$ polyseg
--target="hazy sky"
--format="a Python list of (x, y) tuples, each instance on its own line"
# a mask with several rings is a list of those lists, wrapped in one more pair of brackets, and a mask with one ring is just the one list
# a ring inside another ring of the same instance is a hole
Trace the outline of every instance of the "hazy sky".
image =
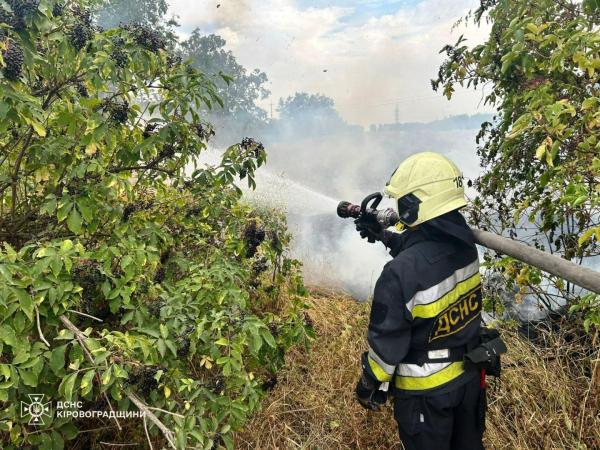
[(434, 77), (442, 57), (437, 53), (445, 44), (454, 42), (462, 32), (473, 42), (481, 41), (487, 32), (471, 26), (452, 31), (452, 25), (471, 8), (479, 5), (479, 0), (316, 0), (170, 0), (173, 13), (179, 16), (183, 35), (198, 27), (203, 33), (218, 33), (227, 40), (227, 46), (248, 69), (259, 68), (267, 73), (272, 96), (260, 105), (269, 110), (272, 101), (275, 109), (278, 99), (298, 91), (324, 94), (333, 98), (343, 117), (349, 122), (364, 125), (393, 122), (396, 103), (400, 109), (399, 121), (429, 121), (454, 114), (488, 112), (480, 103), (482, 92), (458, 92), (451, 102), (431, 90), (430, 79)]

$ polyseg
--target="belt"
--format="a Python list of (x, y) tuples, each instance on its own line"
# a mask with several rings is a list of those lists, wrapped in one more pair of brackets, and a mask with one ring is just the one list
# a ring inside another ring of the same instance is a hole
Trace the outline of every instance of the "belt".
[(420, 366), (424, 365), (426, 363), (434, 363), (457, 362), (463, 361), (465, 355), (479, 344), (479, 336), (471, 342), (465, 345), (451, 348), (439, 349), (432, 349), (424, 350), (411, 348), (405, 357), (401, 362), (401, 364), (416, 364)]

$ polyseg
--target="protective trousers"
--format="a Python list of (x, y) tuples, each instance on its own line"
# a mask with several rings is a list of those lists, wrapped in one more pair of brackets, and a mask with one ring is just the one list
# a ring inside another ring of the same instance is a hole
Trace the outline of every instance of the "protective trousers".
[(474, 377), (473, 380), (449, 392), (435, 395), (417, 395), (396, 397), (394, 403), (394, 414), (399, 426), (400, 437), (406, 450), (483, 450), (482, 438), (485, 425), (485, 410), (486, 406), (485, 389), (482, 389), (479, 377)]

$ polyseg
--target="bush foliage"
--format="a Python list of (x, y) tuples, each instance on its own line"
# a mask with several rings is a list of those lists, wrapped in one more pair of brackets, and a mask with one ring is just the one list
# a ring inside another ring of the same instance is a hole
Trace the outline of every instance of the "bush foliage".
[[(240, 426), (257, 405), (261, 393), (281, 364), (286, 350), (295, 343), (306, 342), (311, 332), (304, 322), (301, 283), (297, 263), (284, 256), (289, 239), (283, 218), (271, 212), (255, 211), (241, 203), (241, 190), (234, 184), (243, 178), (253, 188), (255, 170), (265, 162), (265, 148), (250, 138), (230, 147), (216, 166), (196, 166), (196, 161), (213, 132), (196, 112), (221, 102), (209, 77), (171, 56), (159, 34), (139, 24), (103, 31), (93, 24), (89, 1), (13, 0), (1, 3), (0, 154), (0, 350), (0, 440), (4, 449), (31, 448), (62, 449), (77, 441), (82, 448), (93, 448), (94, 433), (85, 433), (81, 422), (51, 416), (43, 426), (32, 427), (20, 413), (20, 402), (28, 400), (28, 394), (44, 394), (53, 401), (83, 401), (83, 409), (136, 410), (129, 395), (140, 397), (172, 432), (176, 448), (232, 448), (232, 431)], [(138, 438), (145, 440), (143, 422), (120, 423)], [(170, 445), (150, 421), (150, 439), (157, 445)], [(68, 317), (86, 336), (79, 340), (60, 317)], [(108, 419), (94, 428), (110, 427), (114, 434), (116, 423)]]
[[(600, 36), (597, 31), (600, 21), (600, 4), (597, 0), (571, 1), (529, 1), (482, 0), (479, 8), (465, 18), (479, 25), (485, 21), (492, 26), (485, 43), (469, 48), (462, 35), (454, 45), (447, 45), (442, 51), (447, 57), (432, 85), (451, 98), (456, 85), (484, 88), (484, 101), (498, 110), (493, 122), (484, 123), (478, 138), (480, 159), (485, 172), (477, 181), (476, 186), (480, 194), (474, 203), (472, 218), (480, 226), (508, 232), (512, 238), (528, 238), (538, 247), (579, 263), (600, 254), (600, 159), (598, 155), (600, 148)], [(598, 296), (580, 294), (563, 280), (551, 279), (551, 288), (539, 286), (548, 284), (538, 270), (522, 266), (512, 260), (504, 260), (499, 267), (526, 292), (535, 292), (548, 307), (556, 307), (555, 297), (567, 299), (572, 311), (584, 311), (584, 327), (600, 326), (600, 306)]]

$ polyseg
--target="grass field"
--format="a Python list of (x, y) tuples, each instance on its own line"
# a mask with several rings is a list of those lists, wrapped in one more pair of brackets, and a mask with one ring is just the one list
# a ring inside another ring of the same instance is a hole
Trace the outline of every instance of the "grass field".
[[(375, 413), (362, 410), (354, 399), (354, 387), (360, 372), (359, 355), (365, 350), (369, 305), (360, 304), (345, 296), (321, 290), (313, 290), (308, 302), (317, 337), (311, 351), (294, 350), (288, 356), (286, 369), (279, 375), (277, 384), (264, 400), (262, 409), (244, 429), (236, 435), (236, 449), (296, 449), (326, 450), (331, 449), (402, 449), (390, 407), (383, 412)], [(488, 399), (490, 405), (485, 441), (487, 449), (600, 449), (600, 377), (598, 337), (571, 332), (540, 332), (535, 345), (507, 328), (503, 334), (510, 350), (503, 361), (504, 371), (500, 382), (492, 381)]]

